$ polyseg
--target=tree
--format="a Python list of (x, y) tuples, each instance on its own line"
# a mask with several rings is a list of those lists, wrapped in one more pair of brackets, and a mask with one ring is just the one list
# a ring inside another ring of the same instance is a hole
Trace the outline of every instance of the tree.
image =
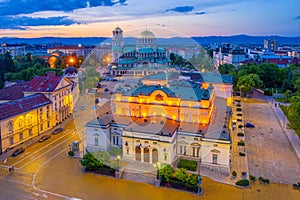
[(221, 74), (229, 74), (236, 71), (235, 67), (231, 64), (222, 64), (224, 65), (220, 65), (218, 69)]
[(85, 154), (82, 160), (80, 161), (83, 166), (85, 166), (85, 169), (88, 170), (95, 170), (100, 168), (103, 167), (103, 163), (102, 163), (97, 159), (90, 153), (86, 153), (88, 154)]
[(187, 170), (183, 168), (179, 168), (175, 173), (176, 178), (180, 181), (184, 183), (186, 183), (188, 178)]
[(199, 186), (198, 185), (198, 175), (194, 174), (192, 174), (188, 176), (187, 183), (192, 186), (195, 187)]
[(239, 78), (237, 85), (243, 92), (247, 92), (255, 88), (260, 88), (263, 84), (264, 83), (260, 80), (258, 75), (256, 74), (248, 74), (250, 75), (245, 75)]
[(164, 179), (167, 181), (169, 181), (172, 177), (174, 173), (174, 169), (169, 165), (168, 165), (161, 167), (159, 170), (159, 175)]

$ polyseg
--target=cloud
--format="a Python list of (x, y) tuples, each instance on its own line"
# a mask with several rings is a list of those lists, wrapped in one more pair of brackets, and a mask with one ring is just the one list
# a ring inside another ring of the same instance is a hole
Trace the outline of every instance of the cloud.
[(295, 20), (300, 20), (300, 16), (298, 16), (293, 19)]
[(65, 17), (57, 17), (41, 18), (21, 17), (2, 17), (0, 24), (1, 29), (9, 29), (24, 30), (31, 26), (57, 25), (62, 25), (67, 26), (76, 23), (76, 22), (71, 19), (69, 19)]
[(192, 11), (194, 8), (193, 6), (178, 6), (180, 7), (176, 7), (171, 9), (166, 10), (166, 12), (172, 11), (177, 12), (183, 13)]
[(207, 13), (203, 11), (201, 12), (195, 12), (196, 15), (203, 15)]
[(0, 13), (5, 16), (8, 15), (29, 14), (30, 13), (44, 11), (66, 11), (64, 12), (72, 11), (76, 9), (85, 8), (89, 6), (90, 7), (98, 7), (96, 6), (108, 7), (113, 6), (117, 4), (126, 5), (126, 0), (62, 0), (45, 0), (39, 1), (33, 0), (29, 0), (23, 1), (25, 0), (2, 1), (0, 0)]

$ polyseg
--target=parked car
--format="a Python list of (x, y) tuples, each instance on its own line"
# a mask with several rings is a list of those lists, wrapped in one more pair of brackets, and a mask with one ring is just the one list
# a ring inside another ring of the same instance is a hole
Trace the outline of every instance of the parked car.
[(247, 122), (246, 124), (245, 122), (245, 127), (248, 128), (255, 128), (255, 125), (251, 123)]
[(63, 128), (58, 128), (54, 130), (53, 134), (55, 135), (63, 131)]
[(14, 157), (17, 156), (25, 151), (26, 150), (22, 147), (20, 148), (19, 148), (13, 152), (12, 156)]
[(42, 136), (40, 140), (37, 142), (42, 142), (50, 138), (50, 135), (44, 135), (46, 136)]

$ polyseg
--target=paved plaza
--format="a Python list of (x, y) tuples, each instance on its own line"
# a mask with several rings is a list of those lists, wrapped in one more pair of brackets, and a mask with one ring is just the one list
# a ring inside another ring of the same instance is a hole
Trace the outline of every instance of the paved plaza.
[(243, 103), (243, 113), (245, 122), (249, 121), (255, 125), (254, 129), (247, 128), (245, 129), (246, 143), (246, 150), (248, 158), (249, 173), (257, 177), (263, 176), (262, 177), (270, 179), (269, 181), (290, 184), (295, 183), (300, 181), (300, 167), (299, 160), (277, 118), (272, 109), (272, 105), (265, 102), (258, 103), (249, 103), (244, 100)]

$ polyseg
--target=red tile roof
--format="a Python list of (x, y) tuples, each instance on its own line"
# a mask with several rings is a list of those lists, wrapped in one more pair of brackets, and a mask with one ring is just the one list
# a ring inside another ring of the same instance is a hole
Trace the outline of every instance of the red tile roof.
[(59, 83), (62, 77), (60, 76), (36, 76), (30, 81), (28, 85), (25, 89), (26, 92), (53, 92)]
[(20, 99), (8, 102), (2, 103), (0, 105), (0, 120), (1, 120), (15, 116), (41, 107), (53, 103), (43, 94), (35, 94)]
[(26, 87), (26, 85), (20, 86), (22, 85), (14, 85), (9, 87), (8, 87), (0, 90), (0, 100), (14, 100), (19, 99), (24, 97), (24, 93), (23, 92)]

